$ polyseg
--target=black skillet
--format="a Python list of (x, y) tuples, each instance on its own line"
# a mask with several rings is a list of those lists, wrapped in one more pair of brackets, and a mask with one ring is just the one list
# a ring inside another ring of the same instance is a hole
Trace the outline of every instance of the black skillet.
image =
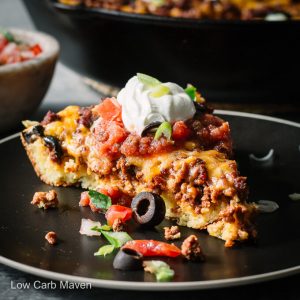
[(298, 74), (300, 67), (300, 21), (269, 22), (265, 21), (213, 21), (167, 18), (156, 16), (133, 14), (100, 9), (73, 8), (59, 3), (54, 0), (23, 0), (37, 29), (48, 32), (56, 37), (61, 45), (61, 58), (68, 66), (85, 75), (122, 88), (130, 76), (137, 72), (141, 72), (155, 76), (164, 81), (170, 81), (182, 84), (189, 82), (197, 86), (210, 101), (250, 102), (298, 102), (300, 97), (300, 90), (298, 86)]

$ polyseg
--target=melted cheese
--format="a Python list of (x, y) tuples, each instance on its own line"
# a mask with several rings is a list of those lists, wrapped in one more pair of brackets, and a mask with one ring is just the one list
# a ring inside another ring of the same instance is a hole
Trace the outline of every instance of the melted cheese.
[[(83, 126), (79, 126), (77, 122), (79, 115), (79, 106), (68, 106), (63, 110), (58, 113), (60, 120), (55, 121), (48, 124), (45, 129), (45, 134), (57, 137), (62, 143), (62, 147), (66, 150), (69, 155), (75, 157), (73, 158), (78, 158), (81, 154), (79, 150), (80, 149), (79, 144), (78, 138), (82, 139), (82, 144), (84, 141), (84, 137), (88, 134), (89, 130)], [(77, 129), (80, 129), (80, 134), (77, 136), (74, 135)]]
[(127, 161), (130, 165), (134, 165), (138, 167), (143, 175), (144, 181), (149, 182), (156, 176), (162, 173), (163, 170), (172, 168), (178, 163), (177, 167), (179, 170), (183, 163), (191, 164), (195, 159), (199, 158), (204, 161), (208, 174), (208, 182), (215, 185), (219, 189), (226, 189), (232, 186), (231, 177), (228, 175), (236, 172), (236, 165), (234, 161), (226, 159), (224, 154), (220, 153), (215, 150), (203, 151), (200, 152), (196, 151), (177, 150), (172, 152), (144, 158), (145, 157), (127, 157)]

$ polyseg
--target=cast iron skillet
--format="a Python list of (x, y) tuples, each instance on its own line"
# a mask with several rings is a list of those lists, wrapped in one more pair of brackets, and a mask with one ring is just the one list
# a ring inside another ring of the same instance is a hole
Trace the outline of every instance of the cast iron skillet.
[(273, 22), (257, 21), (210, 21), (170, 18), (148, 15), (131, 14), (103, 9), (74, 8), (60, 4), (53, 0), (23, 0), (37, 28), (53, 35), (60, 41), (62, 48), (62, 61), (80, 73), (119, 87), (123, 86), (128, 78), (138, 72), (143, 72), (157, 77), (163, 81), (172, 81), (183, 85), (187, 82), (197, 85), (204, 95), (212, 101), (248, 101), (283, 102), (297, 102), (300, 96), (297, 73), (300, 68), (300, 22), (296, 21)]

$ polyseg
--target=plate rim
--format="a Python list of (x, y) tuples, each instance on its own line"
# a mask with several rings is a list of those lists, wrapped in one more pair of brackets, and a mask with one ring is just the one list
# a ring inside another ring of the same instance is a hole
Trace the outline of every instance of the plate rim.
[[(162, 291), (187, 290), (208, 289), (237, 286), (266, 281), (273, 279), (281, 278), (300, 273), (300, 265), (276, 271), (254, 275), (233, 278), (199, 281), (177, 282), (163, 282), (165, 283), (151, 282), (123, 281), (99, 279), (72, 275), (45, 270), (17, 262), (0, 255), (0, 263), (24, 272), (52, 280), (89, 283), (94, 287), (128, 290), (149, 290)], [(287, 125), (300, 128), (300, 123), (279, 118), (258, 114), (227, 110), (215, 110), (215, 114), (229, 115), (263, 120)], [(0, 145), (19, 136), (21, 132), (17, 132), (0, 140)]]
[(268, 280), (281, 278), (300, 273), (300, 266), (293, 267), (271, 272), (255, 275), (233, 278), (201, 281), (175, 282), (147, 282), (125, 281), (109, 280), (92, 278), (66, 274), (45, 270), (39, 268), (26, 265), (9, 259), (2, 256), (0, 256), (0, 263), (21, 271), (37, 276), (49, 279), (49, 280), (64, 281), (84, 283), (89, 283), (94, 287), (113, 289), (129, 290), (148, 291), (176, 291), (208, 289), (239, 286), (248, 284), (268, 281)]

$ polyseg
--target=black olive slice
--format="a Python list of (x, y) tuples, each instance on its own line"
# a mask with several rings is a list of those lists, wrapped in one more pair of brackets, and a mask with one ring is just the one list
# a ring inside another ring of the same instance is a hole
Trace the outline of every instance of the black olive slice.
[(42, 137), (44, 134), (44, 127), (41, 125), (35, 125), (37, 126), (33, 126), (30, 130), (23, 131), (22, 134), (25, 140), (28, 144), (34, 142), (37, 138), (38, 137)]
[(113, 266), (115, 269), (124, 270), (124, 271), (129, 270), (137, 270), (142, 269), (142, 265), (143, 261), (142, 262), (143, 255), (140, 253), (132, 249), (126, 248), (121, 248), (115, 257), (113, 262)]
[(44, 140), (46, 147), (48, 147), (51, 152), (51, 158), (53, 161), (60, 162), (61, 159), (63, 154), (63, 150), (59, 141), (56, 137), (52, 136), (46, 136), (45, 135)]
[(212, 113), (213, 111), (213, 109), (212, 108), (207, 106), (206, 103), (202, 103), (194, 102), (195, 110), (196, 108), (196, 113), (202, 114), (205, 113)]
[(154, 131), (160, 126), (162, 122), (157, 121), (155, 122), (151, 122), (150, 124), (146, 125), (141, 134), (142, 138), (143, 137), (147, 135), (147, 133)]
[(134, 220), (139, 224), (144, 226), (151, 227), (155, 226), (161, 223), (165, 217), (166, 209), (165, 203), (163, 199), (157, 194), (149, 192), (142, 192), (133, 198), (131, 205)]

